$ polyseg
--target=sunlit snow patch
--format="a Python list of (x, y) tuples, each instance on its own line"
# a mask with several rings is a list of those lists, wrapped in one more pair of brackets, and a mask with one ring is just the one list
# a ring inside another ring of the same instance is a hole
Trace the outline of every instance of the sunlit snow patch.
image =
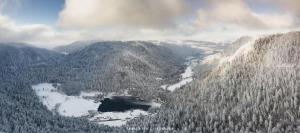
[(248, 42), (245, 44), (244, 44), (236, 51), (235, 52), (233, 55), (226, 57), (220, 60), (220, 64), (224, 63), (225, 62), (231, 62), (238, 58), (239, 57), (247, 55), (248, 53), (254, 49), (254, 43), (256, 39), (252, 39), (252, 40)]

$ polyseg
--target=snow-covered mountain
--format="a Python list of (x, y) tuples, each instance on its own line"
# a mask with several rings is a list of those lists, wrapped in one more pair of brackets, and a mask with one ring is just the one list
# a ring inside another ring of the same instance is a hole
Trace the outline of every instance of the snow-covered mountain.
[(109, 93), (113, 92), (118, 93), (122, 93), (129, 90), (129, 93), (134, 94), (143, 94), (143, 97), (151, 97), (155, 94), (145, 94), (147, 89), (155, 89), (159, 92), (160, 85), (164, 82), (172, 82), (172, 80), (176, 81), (180, 76), (181, 71), (183, 71), (185, 66), (184, 62), (185, 62), (184, 56), (179, 55), (168, 48), (163, 46), (155, 45), (149, 42), (141, 42), (131, 41), (127, 42), (115, 41), (110, 41), (106, 42), (100, 42), (89, 45), (78, 51), (65, 55), (57, 60), (48, 62), (46, 66), (37, 67), (36, 71), (40, 71), (47, 81), (43, 82), (58, 82), (62, 84), (63, 91), (72, 95), (80, 93), (83, 90), (89, 90), (100, 91), (104, 93)]
[[(84, 119), (68, 118), (55, 115), (46, 108), (40, 101), (31, 87), (31, 83), (35, 82), (39, 82), (37, 79), (41, 80), (36, 71), (32, 71), (37, 64), (45, 64), (50, 60), (60, 58), (61, 54), (53, 51), (33, 47), (29, 45), (14, 43), (2, 43), (0, 46), (0, 116), (0, 132), (51, 132), (93, 132), (110, 131), (107, 129), (91, 123)], [(70, 128), (60, 128), (61, 126)]]
[[(78, 51), (66, 55), (51, 50), (36, 48), (29, 45), (17, 44), (0, 44), (0, 56), (1, 60), (0, 75), (1, 114), (0, 127), (1, 131), (13, 132), (17, 130), (21, 130), (27, 132), (39, 131), (44, 132), (48, 130), (60, 132), (68, 132), (71, 130), (81, 132), (96, 132), (112, 130), (111, 128), (107, 129), (102, 126), (96, 126), (87, 119), (75, 118), (66, 118), (56, 114), (54, 110), (59, 109), (58, 113), (68, 116), (73, 116), (74, 109), (68, 107), (84, 107), (82, 106), (73, 106), (74, 102), (80, 102), (87, 105), (88, 109), (76, 108), (76, 116), (83, 114), (92, 107), (96, 111), (99, 105), (99, 102), (103, 97), (86, 98), (87, 96), (81, 94), (86, 92), (88, 95), (91, 90), (96, 91), (96, 94), (103, 94), (103, 96), (110, 92), (117, 94), (128, 94), (141, 97), (144, 99), (152, 99), (160, 97), (164, 97), (166, 90), (160, 89), (160, 84), (167, 82), (177, 81), (176, 77), (180, 78), (181, 74), (185, 66), (185, 59), (168, 48), (144, 42), (123, 42), (114, 41), (110, 42), (101, 42), (89, 45)], [(61, 83), (57, 90), (51, 90), (47, 91), (45, 87), (35, 90), (33, 86), (44, 82), (51, 83)], [(25, 129), (19, 127), (9, 128), (12, 126), (21, 125), (21, 121), (26, 121)], [(40, 125), (40, 123), (56, 126), (56, 127), (49, 126), (48, 128)], [(128, 118), (132, 119), (140, 115), (138, 113)], [(65, 129), (57, 128), (57, 125), (70, 128)], [(52, 103), (41, 99), (50, 99)], [(6, 116), (15, 116), (19, 118), (17, 119)], [(127, 117), (122, 117), (123, 121), (127, 120)], [(50, 95), (56, 97), (49, 97)]]
[(95, 40), (91, 40), (89, 41), (77, 41), (68, 45), (60, 46), (54, 48), (55, 51), (60, 52), (64, 54), (67, 54), (75, 52), (81, 50), (86, 47), (93, 44), (93, 43), (100, 42)]
[[(155, 127), (160, 127), (166, 125), (173, 130), (191, 132), (299, 132), (298, 124), (300, 119), (299, 108), (300, 69), (300, 32), (290, 32), (292, 33), (272, 35), (248, 41), (239, 48), (231, 55), (222, 58), (216, 66), (204, 77), (184, 88), (181, 92), (174, 96), (172, 102), (162, 109), (151, 122), (143, 121), (150, 124), (149, 130), (156, 131)], [(141, 121), (132, 122), (132, 126), (138, 126)]]
[(45, 49), (37, 48), (27, 44), (19, 43), (1, 43), (0, 46), (0, 71), (1, 75), (0, 77), (0, 81), (9, 80), (17, 80), (17, 78), (21, 75), (25, 76), (25, 74), (28, 70), (30, 66), (31, 68), (34, 64), (43, 63), (47, 60), (58, 57), (60, 54), (56, 52)]
[[(279, 34), (255, 38), (244, 37), (229, 45), (224, 45), (194, 41), (188, 41), (178, 42), (173, 45), (169, 42), (149, 41), (111, 41), (93, 42), (67, 54), (63, 54), (48, 50), (35, 48), (31, 46), (15, 45), (0, 45), (1, 69), (0, 99), (1, 110), (0, 129), (9, 132), (24, 129), (20, 127), (8, 128), (14, 125), (21, 125), (23, 121), (27, 121), (26, 132), (41, 131), (70, 132), (74, 131), (79, 132), (132, 132), (136, 131), (155, 132), (159, 131), (192, 132), (300, 132), (298, 124), (300, 119), (299, 109), (300, 67), (300, 32), (292, 32), (285, 34)], [(136, 99), (146, 100), (150, 102), (159, 101), (163, 104), (154, 110), (144, 111), (133, 110), (125, 112), (97, 112), (96, 108), (106, 95), (121, 95), (140, 97)], [(100, 124), (115, 125), (114, 121), (125, 126), (112, 128), (106, 127)], [(190, 55), (198, 59), (191, 61), (196, 65), (187, 65), (187, 59), (193, 59)], [(76, 103), (84, 103), (86, 108), (81, 108)], [(17, 120), (6, 116), (16, 116)], [(63, 116), (75, 116), (74, 118), (62, 117)], [(181, 81), (189, 80), (182, 85)], [(59, 128), (60, 125), (68, 128)], [(176, 89), (172, 90), (173, 84)], [(139, 129), (133, 131), (132, 128)]]

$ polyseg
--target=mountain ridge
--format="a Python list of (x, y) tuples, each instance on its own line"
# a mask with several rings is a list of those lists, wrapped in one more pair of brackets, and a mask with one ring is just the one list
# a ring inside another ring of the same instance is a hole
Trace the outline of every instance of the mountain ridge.
[(196, 132), (299, 132), (297, 125), (300, 119), (299, 109), (300, 101), (299, 103), (300, 94), (299, 90), (300, 68), (299, 64), (300, 58), (300, 32), (291, 32), (284, 34), (277, 34), (259, 38), (251, 43), (246, 44), (252, 47), (245, 53), (237, 54), (237, 52), (249, 47), (247, 46), (242, 46), (235, 52), (230, 60), (225, 59), (218, 67), (214, 67), (211, 72), (201, 79), (196, 80), (174, 95), (172, 100), (150, 121), (139, 120), (131, 122), (130, 126), (137, 126), (141, 121), (149, 125), (148, 131), (156, 131), (155, 127), (160, 127), (167, 124), (169, 128), (177, 131)]

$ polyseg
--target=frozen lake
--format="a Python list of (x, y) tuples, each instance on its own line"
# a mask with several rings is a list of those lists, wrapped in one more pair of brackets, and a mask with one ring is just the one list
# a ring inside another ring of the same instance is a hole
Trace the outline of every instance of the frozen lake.
[(98, 111), (103, 112), (122, 112), (130, 110), (137, 109), (141, 110), (148, 111), (152, 106), (151, 102), (146, 101), (138, 99), (138, 98), (130, 96), (113, 96), (109, 98), (106, 98), (100, 102), (103, 103), (99, 106)]
[(70, 117), (82, 117), (86, 118), (91, 121), (96, 123), (111, 126), (120, 126), (125, 125), (127, 121), (141, 116), (142, 115), (150, 115), (147, 111), (150, 107), (158, 107), (161, 105), (157, 103), (142, 101), (136, 98), (129, 96), (112, 96), (109, 98), (107, 98), (100, 102), (97, 102), (92, 98), (102, 93), (98, 92), (83, 92), (78, 96), (69, 96), (61, 92), (57, 88), (58, 84), (55, 85), (50, 83), (40, 83), (42, 84), (33, 85), (32, 88), (36, 93), (40, 100), (50, 111), (58, 113), (60, 115)]

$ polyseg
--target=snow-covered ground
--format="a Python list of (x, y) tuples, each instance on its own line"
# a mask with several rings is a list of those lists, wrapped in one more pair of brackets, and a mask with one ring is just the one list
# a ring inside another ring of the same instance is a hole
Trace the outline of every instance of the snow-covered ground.
[[(98, 92), (83, 92), (78, 96), (69, 96), (59, 91), (53, 84), (47, 83), (40, 83), (42, 84), (33, 85), (32, 88), (36, 93), (42, 103), (50, 110), (59, 114), (59, 115), (73, 117), (85, 117), (89, 120), (96, 123), (111, 126), (121, 126), (126, 124), (126, 122), (142, 115), (146, 115), (150, 114), (146, 111), (138, 110), (133, 110), (125, 112), (107, 112), (103, 113), (96, 111), (101, 103), (102, 102), (96, 102), (92, 98), (102, 93)], [(152, 102), (152, 107), (160, 107), (159, 103)]]
[(69, 96), (60, 92), (58, 92), (57, 88), (54, 87), (53, 84), (47, 83), (40, 83), (42, 84), (34, 85), (31, 87), (34, 89), (37, 95), (43, 103), (45, 105), (46, 105), (49, 110), (56, 111), (61, 115), (66, 116), (74, 117), (78, 117), (86, 115), (90, 114), (89, 113), (88, 111), (96, 111), (100, 104), (98, 101), (98, 103), (91, 99), (87, 99), (84, 97), (97, 95), (100, 93), (94, 92), (84, 92), (80, 94), (82, 95), (76, 96)]
[(97, 123), (100, 124), (111, 126), (120, 126), (125, 125), (128, 120), (136, 118), (142, 116), (148, 115), (149, 113), (145, 111), (141, 110), (130, 110), (132, 111), (120, 112), (111, 112), (99, 113), (90, 118), (89, 119), (89, 120)]
[(167, 90), (171, 91), (175, 91), (174, 90), (179, 88), (185, 85), (193, 80), (192, 76), (193, 76), (192, 66), (188, 66), (183, 74), (181, 74), (182, 79), (178, 82), (172, 85), (167, 86)]
[(162, 85), (161, 88), (166, 89), (170, 91), (173, 91), (187, 84), (188, 83), (192, 82), (193, 80), (192, 75), (193, 77), (193, 70), (192, 72), (193, 67), (195, 67), (197, 60), (198, 59), (191, 58), (187, 58), (188, 62), (186, 63), (188, 66), (185, 70), (185, 72), (181, 74), (181, 80), (178, 82), (174, 84), (170, 85)]
[[(149, 115), (153, 115), (152, 114), (148, 112), (143, 110), (135, 109), (136, 110), (132, 110), (124, 112), (97, 112), (94, 114), (88, 117), (89, 120), (96, 123), (111, 126), (118, 127), (126, 124), (127, 122), (128, 121), (138, 117)], [(151, 103), (151, 108), (158, 108), (162, 105), (160, 103), (152, 102)]]

